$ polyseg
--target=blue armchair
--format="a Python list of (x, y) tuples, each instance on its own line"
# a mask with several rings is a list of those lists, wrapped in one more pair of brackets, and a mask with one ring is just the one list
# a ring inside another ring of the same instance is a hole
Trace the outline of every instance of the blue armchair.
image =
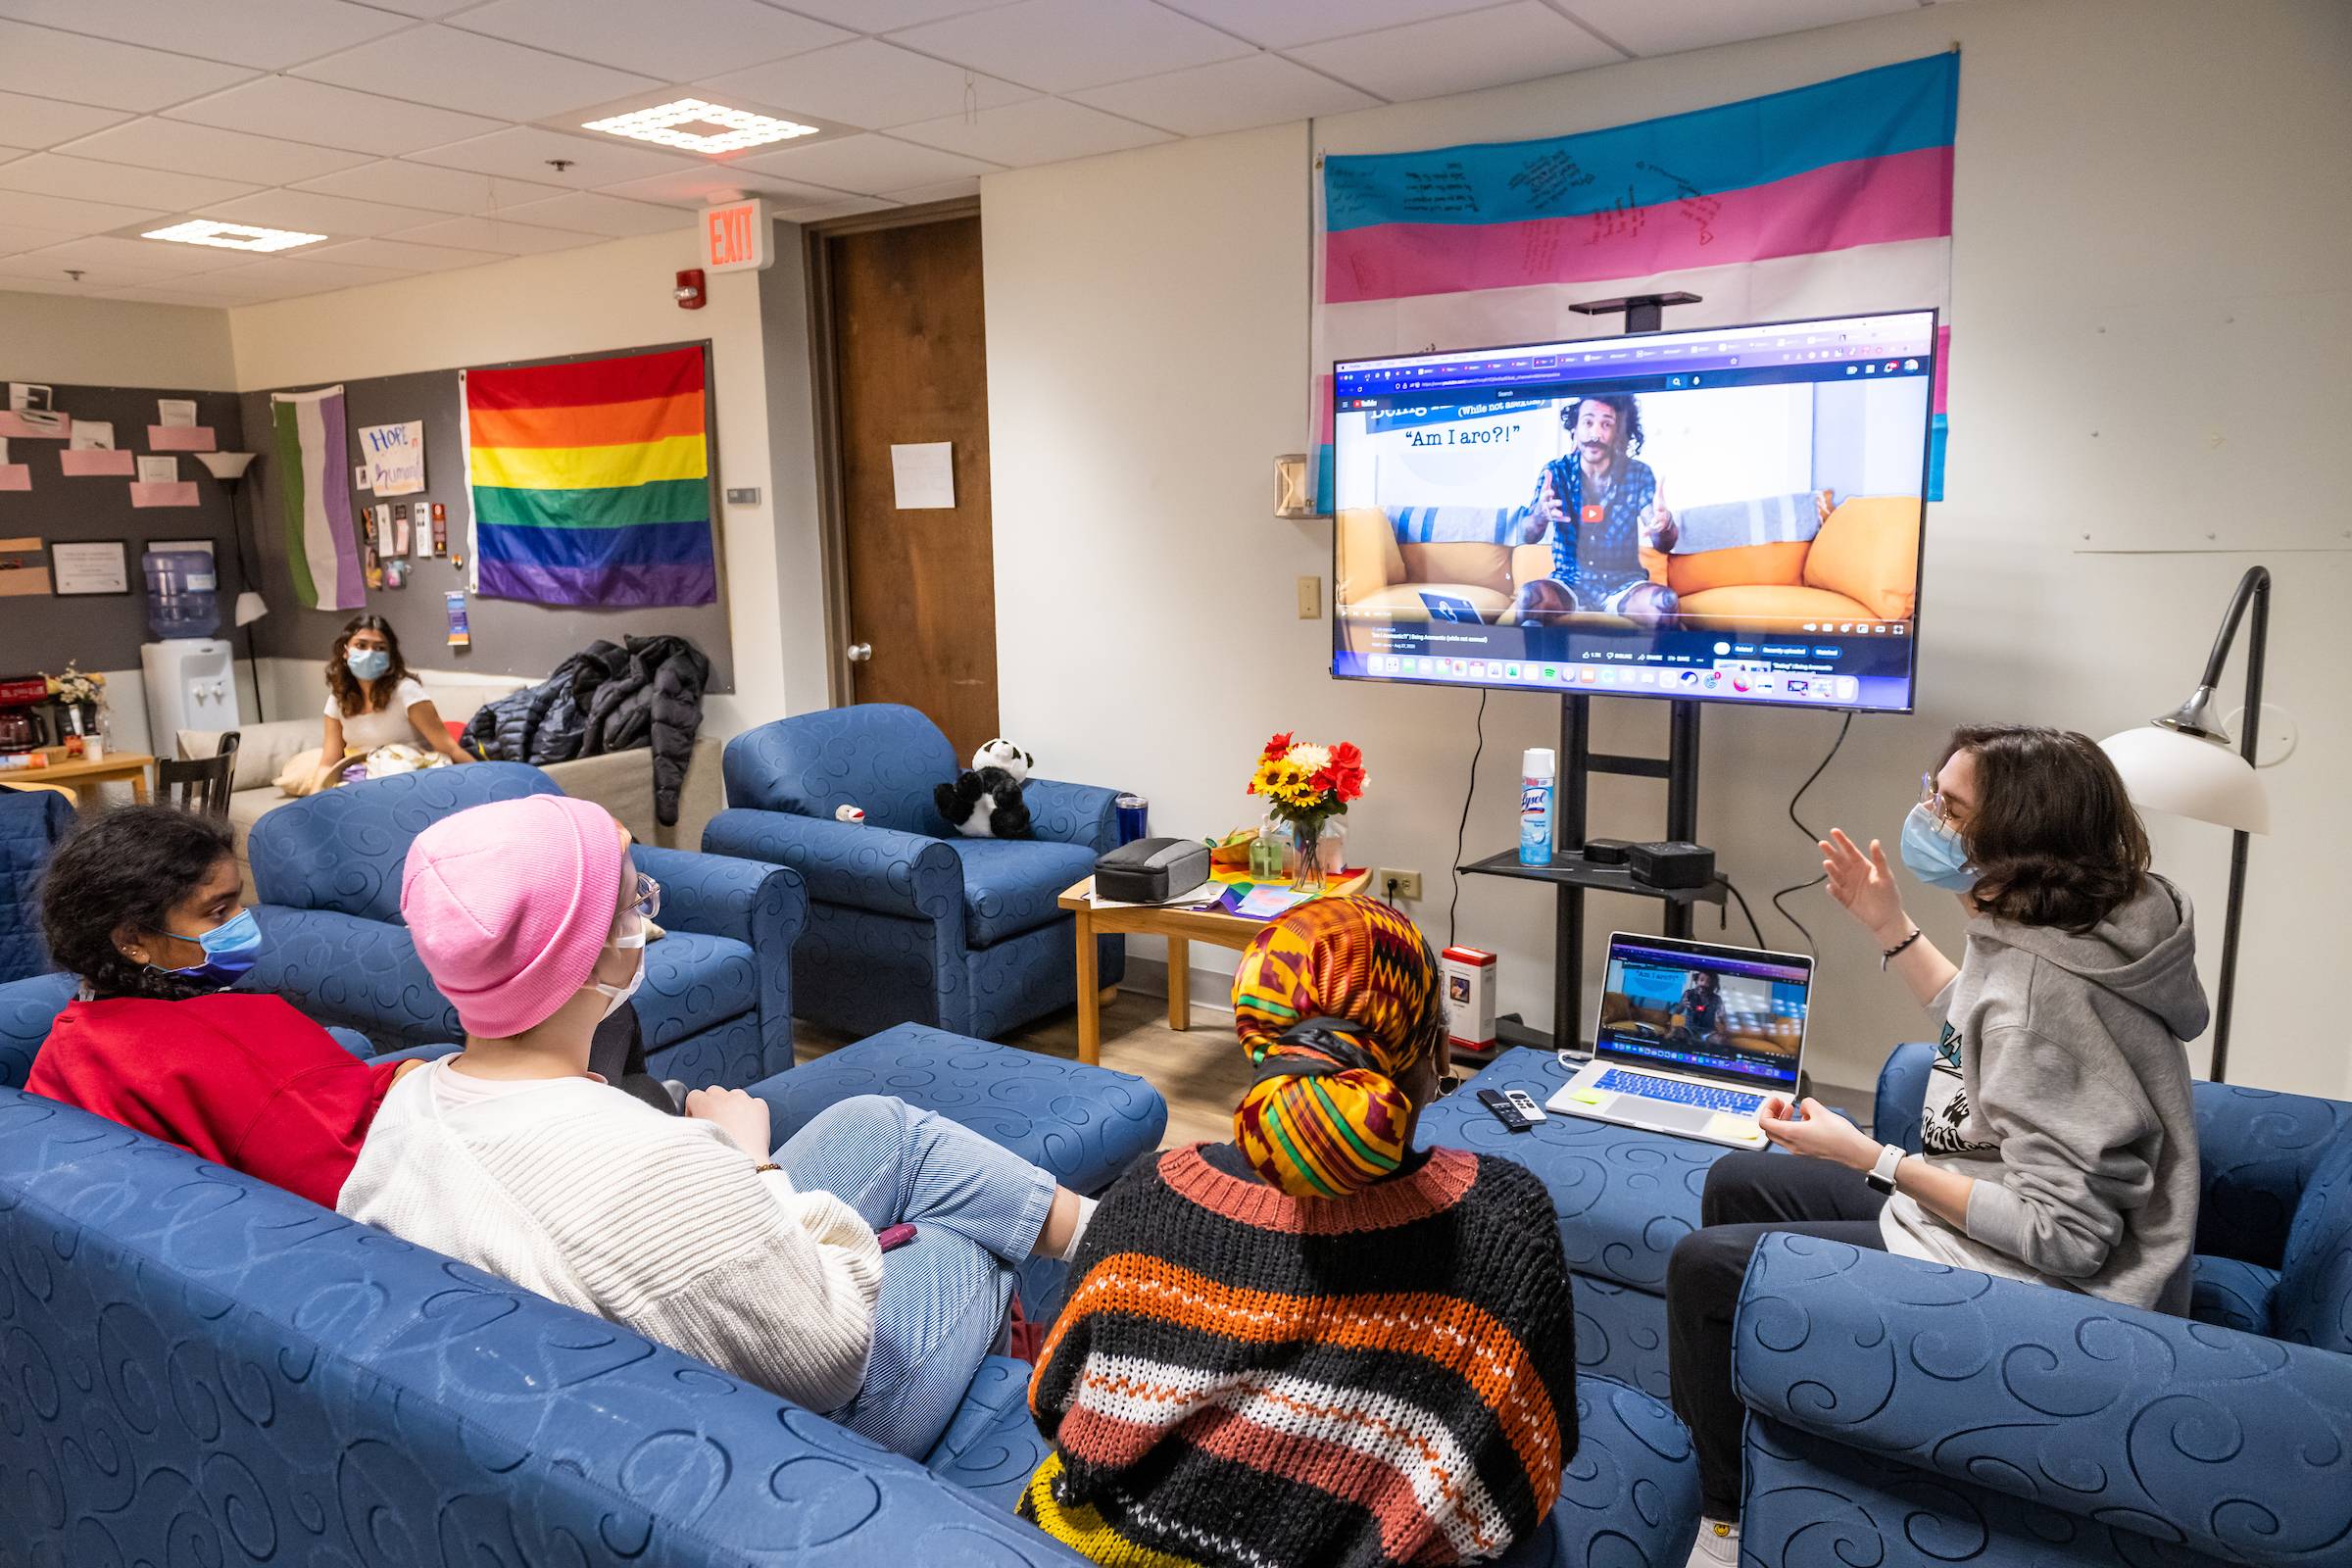
[[(268, 940), (262, 960), (240, 989), (278, 993), (321, 1023), (357, 1027), (384, 1050), (463, 1039), (455, 1008), (433, 988), (398, 911), (401, 872), (411, 841), (428, 823), (476, 804), (561, 790), (544, 772), (520, 763), (476, 763), (351, 785), (282, 807), (255, 823), (248, 852), (259, 902), (255, 912)], [(638, 867), (662, 884), (664, 938), (648, 946), (646, 982), (634, 1000), (654, 1074), (695, 1083), (749, 1084), (793, 1065), (791, 952), (807, 913), (799, 875), (769, 864), (641, 845), (631, 851)]]
[[(2179, 1319), (2072, 1294), (1791, 1236), (1767, 1237), (1750, 1271), (1738, 1318), (1734, 1376), (1749, 1410), (1743, 1561), (2034, 1565), (2352, 1565), (2352, 1104), (2201, 1082), (2195, 1088), (2203, 1185), (2191, 1319)], [(1880, 1078), (1879, 1136), (1914, 1148), (1928, 1048), (1899, 1049)]]
[[(1055, 901), (1116, 844), (1115, 791), (1033, 778), (1024, 791), (1036, 836), (1029, 840), (967, 839), (949, 833), (932, 801), (935, 786), (953, 779), (960, 766), (944, 735), (918, 710), (892, 705), (865, 705), (788, 717), (740, 735), (726, 746), (723, 768), (728, 804), (704, 833), (705, 851), (793, 867), (808, 882), (808, 925), (792, 959), (799, 1014), (830, 1030), (856, 1037), (908, 1021), (990, 1039), (1075, 1001), (1074, 922)], [(1123, 973), (1123, 941), (1114, 937), (1099, 941), (1100, 980), (1112, 985)], [(863, 825), (834, 820), (842, 804), (862, 808)]]
[(21, 790), (0, 788), (0, 984), (40, 973), (50, 967), (40, 929), (37, 903), (38, 881), (54, 849), (71, 831), (75, 819), (72, 798), (51, 789)]

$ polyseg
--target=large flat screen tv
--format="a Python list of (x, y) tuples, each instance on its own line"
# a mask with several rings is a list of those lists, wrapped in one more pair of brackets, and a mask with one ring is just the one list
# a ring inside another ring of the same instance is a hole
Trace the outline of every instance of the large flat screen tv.
[(1333, 672), (1342, 677), (1888, 711), (1912, 710), (1936, 316), (1925, 311), (1343, 362), (1335, 365)]

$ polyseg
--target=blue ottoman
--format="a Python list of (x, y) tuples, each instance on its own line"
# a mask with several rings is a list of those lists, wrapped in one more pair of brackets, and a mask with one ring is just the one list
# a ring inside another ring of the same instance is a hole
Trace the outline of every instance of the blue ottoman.
[(1666, 1399), (1669, 1390), (1663, 1293), (1668, 1258), (1678, 1239), (1698, 1226), (1700, 1198), (1707, 1172), (1728, 1148), (1554, 1113), (1527, 1133), (1509, 1134), (1475, 1098), (1476, 1089), (1522, 1089), (1542, 1104), (1570, 1077), (1551, 1053), (1520, 1049), (1505, 1052), (1454, 1095), (1439, 1102), (1423, 1115), (1414, 1138), (1419, 1147), (1455, 1147), (1509, 1157), (1529, 1166), (1543, 1180), (1551, 1197), (1574, 1284), (1579, 1363), (1587, 1373), (1602, 1373)]

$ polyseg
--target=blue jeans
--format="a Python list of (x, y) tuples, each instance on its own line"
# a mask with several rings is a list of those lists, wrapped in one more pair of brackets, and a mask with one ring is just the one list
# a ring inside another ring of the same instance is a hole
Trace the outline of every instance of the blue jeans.
[(918, 1228), (914, 1241), (886, 1254), (873, 1340), (859, 1393), (829, 1418), (902, 1454), (921, 1460), (944, 1432), (984, 1357), (1003, 1340), (1016, 1266), (1028, 1256), (1047, 1218), (1058, 1185), (1052, 1175), (956, 1123), (889, 1097), (863, 1096), (843, 1101), (816, 1115), (773, 1152), (797, 1190), (829, 1192), (850, 1205), (875, 1230), (909, 1221)]

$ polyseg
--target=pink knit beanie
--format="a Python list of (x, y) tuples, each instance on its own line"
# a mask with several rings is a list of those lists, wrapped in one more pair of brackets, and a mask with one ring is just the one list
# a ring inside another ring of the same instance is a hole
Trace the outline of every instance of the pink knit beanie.
[(420, 958), (469, 1034), (485, 1038), (511, 1037), (543, 1022), (585, 986), (613, 926), (623, 853), (616, 825), (604, 807), (560, 795), (544, 794), (477, 806), (434, 823), (416, 836), (405, 862), (401, 907)]

